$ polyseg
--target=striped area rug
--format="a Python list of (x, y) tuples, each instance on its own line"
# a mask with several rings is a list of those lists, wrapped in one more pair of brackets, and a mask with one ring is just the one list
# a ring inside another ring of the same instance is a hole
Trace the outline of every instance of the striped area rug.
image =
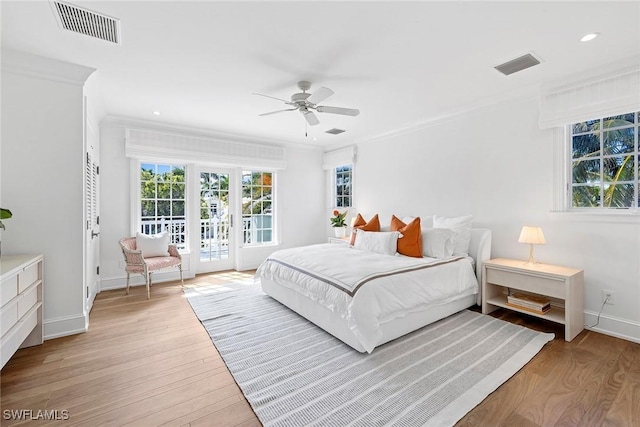
[(533, 358), (554, 335), (541, 333), (467, 310), (463, 311), (375, 349), (372, 354), (363, 354), (356, 351), (263, 293), (259, 285), (244, 283), (230, 285), (185, 289), (187, 298), (259, 419), (266, 426), (395, 426), (452, 425)]

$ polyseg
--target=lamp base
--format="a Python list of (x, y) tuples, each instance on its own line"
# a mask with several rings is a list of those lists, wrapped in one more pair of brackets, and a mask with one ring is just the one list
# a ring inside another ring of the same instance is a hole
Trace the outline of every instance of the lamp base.
[(530, 244), (529, 258), (525, 264), (526, 266), (530, 266), (531, 267), (536, 265), (536, 262), (534, 261), (533, 254), (533, 244)]

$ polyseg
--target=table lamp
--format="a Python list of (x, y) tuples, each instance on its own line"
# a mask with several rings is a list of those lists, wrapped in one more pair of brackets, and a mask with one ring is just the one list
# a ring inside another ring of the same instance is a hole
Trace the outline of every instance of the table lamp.
[(544, 244), (546, 243), (544, 235), (541, 228), (533, 226), (523, 226), (518, 241), (520, 243), (526, 243), (530, 245), (529, 258), (526, 265), (534, 265), (535, 263), (533, 257), (533, 246), (537, 244)]

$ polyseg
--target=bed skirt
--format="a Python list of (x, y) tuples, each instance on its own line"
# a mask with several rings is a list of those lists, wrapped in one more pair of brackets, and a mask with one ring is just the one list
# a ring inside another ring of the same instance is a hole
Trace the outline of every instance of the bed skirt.
[[(358, 351), (364, 353), (365, 349), (351, 330), (346, 321), (327, 308), (310, 300), (303, 295), (266, 278), (261, 278), (261, 285), (264, 292), (276, 300), (283, 304)], [(398, 317), (381, 323), (382, 336), (376, 345), (376, 347), (436, 321), (444, 318), (476, 304), (477, 294), (472, 294), (451, 302), (443, 304), (434, 304), (421, 310), (410, 313), (402, 317)]]

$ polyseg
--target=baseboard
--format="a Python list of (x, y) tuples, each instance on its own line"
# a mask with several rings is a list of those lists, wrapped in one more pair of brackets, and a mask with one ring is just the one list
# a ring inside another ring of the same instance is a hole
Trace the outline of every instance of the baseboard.
[(45, 319), (43, 323), (44, 331), (44, 340), (47, 340), (86, 332), (88, 328), (88, 320), (84, 315), (80, 314), (78, 315), (61, 317), (52, 319)]
[[(117, 277), (101, 279), (100, 284), (100, 291), (119, 289), (126, 289), (126, 276), (120, 276), (122, 277)], [(153, 274), (153, 283), (159, 283), (180, 280), (180, 274), (178, 270)], [(145, 281), (142, 275), (136, 274), (130, 276), (130, 286), (145, 286)], [(183, 271), (183, 278), (187, 279), (195, 277), (194, 275), (189, 275), (187, 271)]]
[(640, 323), (605, 315), (601, 315), (598, 323), (598, 313), (594, 312), (585, 312), (585, 329), (591, 330), (597, 332), (637, 343), (640, 343)]

